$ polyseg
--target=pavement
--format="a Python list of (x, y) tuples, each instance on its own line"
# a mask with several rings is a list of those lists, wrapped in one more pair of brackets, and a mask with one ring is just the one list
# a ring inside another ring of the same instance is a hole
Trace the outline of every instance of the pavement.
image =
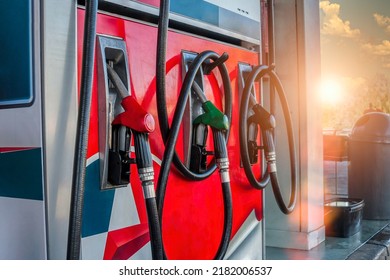
[(350, 255), (347, 258), (347, 260), (390, 260), (390, 225), (388, 225), (382, 229), (365, 243), (356, 250)]

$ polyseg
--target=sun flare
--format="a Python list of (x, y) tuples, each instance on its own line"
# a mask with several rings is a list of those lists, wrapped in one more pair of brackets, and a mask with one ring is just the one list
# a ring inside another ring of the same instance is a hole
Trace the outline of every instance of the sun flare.
[(340, 83), (340, 82), (335, 79), (330, 79), (326, 80), (323, 80), (320, 86), (320, 90), (319, 90), (321, 97), (321, 99), (324, 104), (333, 105), (337, 104), (341, 101), (342, 97), (342, 87)]

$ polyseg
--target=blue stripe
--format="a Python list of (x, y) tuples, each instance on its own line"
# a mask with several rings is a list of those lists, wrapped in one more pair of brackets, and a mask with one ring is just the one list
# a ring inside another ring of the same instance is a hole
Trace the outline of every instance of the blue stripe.
[(17, 151), (4, 153), (0, 153), (0, 196), (37, 200), (43, 200), (42, 161), (41, 148), (36, 148), (34, 149)]
[(88, 165), (86, 172), (85, 185), (85, 192), (83, 213), (82, 230), (82, 237), (86, 237), (108, 231), (111, 215), (115, 191), (116, 190), (100, 190), (99, 163), (99, 159)]
[(204, 1), (194, 0), (187, 0), (183, 1), (172, 1), (171, 4), (170, 10), (175, 13), (203, 21), (204, 22), (217, 26), (219, 22), (219, 7)]
[(234, 32), (259, 40), (260, 38), (260, 23), (247, 17), (205, 1), (195, 0), (172, 0), (170, 8), (171, 12), (210, 24), (225, 30)]

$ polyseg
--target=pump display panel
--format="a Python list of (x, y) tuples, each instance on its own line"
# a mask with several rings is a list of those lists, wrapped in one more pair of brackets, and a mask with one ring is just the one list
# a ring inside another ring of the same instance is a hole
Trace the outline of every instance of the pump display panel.
[[(200, 35), (234, 43), (244, 42), (259, 45), (260, 41), (260, 1), (254, 0), (241, 1), (237, 0), (232, 1), (210, 0), (194, 0), (180, 1), (176, 0), (171, 2), (170, 7), (170, 23), (173, 28)], [(141, 18), (149, 17), (148, 19), (158, 16), (158, 11), (159, 1), (153, 0), (140, 0), (136, 1), (120, 0), (105, 0), (100, 2), (100, 7), (111, 12), (119, 13), (126, 15), (137, 16)]]

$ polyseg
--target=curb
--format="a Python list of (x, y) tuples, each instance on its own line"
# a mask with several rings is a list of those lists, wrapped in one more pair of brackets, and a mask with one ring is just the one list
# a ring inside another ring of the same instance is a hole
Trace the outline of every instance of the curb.
[(390, 260), (390, 224), (389, 224), (369, 240), (355, 251), (346, 258), (348, 260)]

